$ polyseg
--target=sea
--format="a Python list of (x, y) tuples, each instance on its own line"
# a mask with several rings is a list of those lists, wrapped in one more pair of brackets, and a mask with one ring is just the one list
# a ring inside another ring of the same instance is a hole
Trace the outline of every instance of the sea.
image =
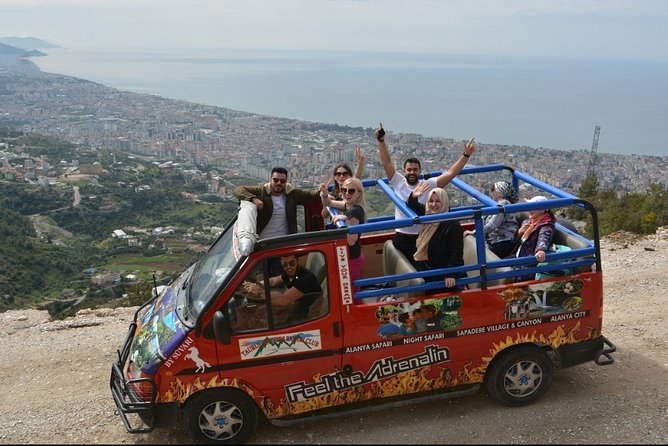
[(381, 122), (388, 131), (458, 139), (476, 138), (479, 143), (539, 147), (568, 150), (592, 150), (596, 125), (601, 127), (596, 149), (602, 153), (668, 156), (668, 62), (632, 61), (538, 57), (531, 58), (420, 53), (217, 49), (182, 51), (145, 52), (136, 50), (121, 52), (80, 50), (60, 48), (48, 50), (47, 56), (31, 58), (43, 71), (73, 76), (124, 90), (261, 114), (323, 123), (375, 128)]

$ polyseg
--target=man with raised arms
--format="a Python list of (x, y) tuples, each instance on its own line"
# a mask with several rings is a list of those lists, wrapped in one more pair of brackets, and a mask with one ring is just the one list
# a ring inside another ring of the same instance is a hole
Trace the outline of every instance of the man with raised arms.
[[(449, 169), (441, 173), (438, 177), (420, 180), (421, 164), (417, 158), (411, 157), (405, 160), (403, 166), (403, 175), (395, 170), (385, 139), (385, 131), (381, 123), (378, 129), (374, 130), (374, 135), (377, 139), (381, 163), (384, 169), (390, 185), (399, 198), (406, 202), (417, 185), (424, 181), (428, 182), (431, 187), (417, 199), (424, 204), (429, 191), (436, 187), (443, 188), (455, 178), (466, 164), (475, 150), (475, 138), (471, 138), (465, 145), (462, 155), (451, 165)], [(416, 264), (413, 256), (416, 251), (416, 242), (419, 230), (419, 224), (403, 228), (396, 228), (393, 240), (394, 246), (403, 253), (410, 262)], [(395, 207), (395, 219), (406, 218), (405, 214)]]

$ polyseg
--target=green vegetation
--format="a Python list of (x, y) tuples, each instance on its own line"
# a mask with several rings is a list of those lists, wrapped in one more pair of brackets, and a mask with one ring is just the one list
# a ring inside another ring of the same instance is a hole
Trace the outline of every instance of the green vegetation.
[[(83, 149), (70, 143), (37, 135), (26, 135), (7, 129), (0, 129), (0, 142), (10, 141), (26, 157), (40, 157), (56, 170), (61, 161), (99, 162), (107, 169), (99, 176), (72, 175), (55, 185), (0, 182), (0, 312), (10, 309), (45, 306), (54, 315), (66, 316), (81, 308), (75, 301), (84, 295), (84, 306), (110, 306), (144, 303), (150, 296), (154, 285), (165, 285), (195, 260), (212, 240), (211, 227), (224, 227), (236, 213), (237, 201), (206, 194), (208, 178), (203, 173), (187, 174), (182, 170), (159, 165), (152, 160), (103, 149)], [(610, 190), (599, 190), (597, 178), (589, 177), (581, 185), (578, 195), (592, 203), (598, 209), (600, 236), (621, 230), (642, 234), (653, 234), (658, 227), (668, 225), (668, 190), (655, 184), (644, 194), (625, 194)], [(368, 217), (391, 214), (394, 206), (382, 191), (372, 187), (365, 196)], [(572, 220), (587, 220), (587, 213), (575, 208), (567, 216)], [(135, 242), (112, 236), (116, 229), (123, 229)], [(74, 207), (74, 185), (79, 188), (80, 202)], [(254, 183), (248, 179), (235, 179), (240, 183)], [(125, 279), (130, 274), (137, 276), (137, 281)], [(591, 234), (591, 221), (584, 229)]]
[[(98, 176), (70, 176), (56, 186), (21, 183), (0, 182), (0, 266), (0, 311), (44, 305), (54, 315), (67, 315), (76, 296), (85, 296), (84, 306), (106, 305), (112, 302), (120, 302), (133, 284), (122, 280), (123, 275), (134, 274), (142, 281), (153, 283), (152, 275), (156, 272), (161, 284), (170, 280), (196, 259), (198, 250), (212, 241), (211, 226), (223, 227), (235, 213), (238, 206), (236, 202), (213, 197), (206, 201), (195, 200), (192, 194), (205, 194), (206, 185), (204, 176), (186, 178), (180, 170), (159, 167), (151, 161), (106, 150), (83, 151), (72, 144), (51, 138), (7, 132), (0, 134), (0, 142), (11, 140), (11, 144), (32, 157), (40, 157), (53, 166), (61, 160), (92, 163), (103, 159), (108, 171)], [(125, 229), (141, 243), (133, 245), (111, 235), (115, 229)], [(78, 186), (81, 200), (78, 206), (73, 206), (74, 194), (72, 186)], [(92, 280), (97, 275), (105, 276), (99, 284)], [(170, 228), (163, 233), (151, 231), (155, 228)], [(191, 236), (184, 239), (184, 233), (197, 230)], [(24, 159), (12, 159), (12, 163), (22, 163)], [(133, 233), (133, 227), (143, 232)], [(200, 246), (194, 251), (190, 245)]]
[[(654, 234), (659, 227), (668, 225), (668, 189), (654, 183), (645, 194), (633, 193), (627, 193), (621, 194), (612, 190), (599, 190), (597, 178), (593, 177), (583, 182), (578, 192), (580, 197), (591, 202), (598, 211), (599, 231), (601, 237), (617, 231), (626, 231), (639, 234)], [(590, 237), (592, 232), (591, 222), (586, 212), (578, 209), (569, 210), (568, 217), (574, 220), (580, 220), (584, 219), (587, 223), (585, 230)]]

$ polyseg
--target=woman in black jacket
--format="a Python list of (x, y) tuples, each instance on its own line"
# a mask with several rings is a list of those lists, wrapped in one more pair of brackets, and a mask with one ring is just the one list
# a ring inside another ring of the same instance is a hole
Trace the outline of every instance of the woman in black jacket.
[[(419, 271), (464, 265), (463, 256), (463, 231), (459, 222), (454, 220), (423, 224), (422, 223), (416, 244), (417, 250), (414, 256)], [(443, 213), (449, 211), (449, 197), (443, 188), (435, 188), (430, 191), (425, 205), (419, 204), (418, 197), (427, 190), (429, 186), (422, 186), (427, 183), (422, 183), (416, 187), (407, 200), (407, 205), (419, 215)], [(443, 280), (443, 288), (432, 290), (433, 292), (454, 291), (462, 289), (455, 284), (455, 279), (466, 277), (464, 272), (440, 276), (424, 277), (426, 282)]]

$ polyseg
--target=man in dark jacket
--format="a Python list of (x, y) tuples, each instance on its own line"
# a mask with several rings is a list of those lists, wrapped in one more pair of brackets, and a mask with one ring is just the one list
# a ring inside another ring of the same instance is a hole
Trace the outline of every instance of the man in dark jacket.
[[(286, 235), (298, 232), (297, 215), (297, 203), (307, 201), (313, 198), (319, 198), (320, 189), (306, 190), (294, 187), (288, 183), (288, 170), (283, 167), (273, 167), (269, 182), (255, 186), (239, 186), (235, 188), (234, 194), (239, 200), (254, 203), (257, 209), (257, 215), (255, 231), (247, 231), (256, 233), (259, 239)], [(240, 204), (240, 212), (239, 221), (247, 221), (253, 219), (247, 214), (251, 213)], [(276, 259), (270, 262), (270, 271), (272, 275), (280, 272), (280, 262)], [(244, 250), (247, 255), (252, 249), (252, 245)], [(246, 212), (247, 217), (242, 219), (242, 212)], [(239, 246), (243, 245), (243, 241), (239, 240)]]
[(273, 167), (269, 182), (259, 186), (239, 186), (235, 188), (234, 193), (235, 197), (243, 201), (249, 201), (255, 204), (258, 210), (256, 231), (260, 239), (289, 234), (297, 232), (297, 202), (319, 197), (319, 187), (309, 191), (297, 188), (288, 183), (288, 170), (283, 167)]

